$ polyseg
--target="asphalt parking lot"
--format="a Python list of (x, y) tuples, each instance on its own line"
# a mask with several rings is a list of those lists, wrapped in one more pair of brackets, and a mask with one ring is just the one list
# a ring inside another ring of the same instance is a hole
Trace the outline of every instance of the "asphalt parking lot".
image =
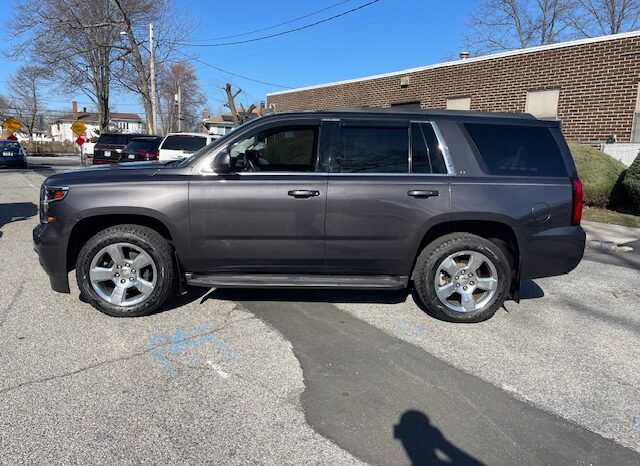
[(147, 318), (119, 319), (104, 316), (79, 300), (74, 278), (71, 295), (54, 294), (32, 248), (31, 231), (37, 222), (38, 187), (47, 174), (74, 166), (75, 159), (32, 159), (28, 170), (0, 170), (0, 342), (0, 463), (100, 463), (349, 464), (516, 464), (640, 464), (640, 273), (633, 260), (611, 259), (589, 250), (585, 259), (570, 275), (527, 282), (521, 304), (510, 302), (487, 323), (457, 326), (427, 317), (408, 293), (314, 292), (192, 289), (163, 312)]

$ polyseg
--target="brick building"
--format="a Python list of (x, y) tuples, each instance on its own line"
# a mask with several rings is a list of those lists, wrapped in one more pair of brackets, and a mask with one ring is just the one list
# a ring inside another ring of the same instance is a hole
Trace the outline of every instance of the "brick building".
[(268, 94), (268, 104), (278, 112), (296, 110), (360, 106), (385, 107), (394, 106), (480, 110), (484, 111), (529, 112), (540, 118), (560, 119), (566, 139), (599, 145), (615, 136), (619, 142), (640, 142), (640, 106), (639, 101), (640, 63), (640, 31), (626, 33), (580, 40), (465, 59), (373, 76), (295, 89)]

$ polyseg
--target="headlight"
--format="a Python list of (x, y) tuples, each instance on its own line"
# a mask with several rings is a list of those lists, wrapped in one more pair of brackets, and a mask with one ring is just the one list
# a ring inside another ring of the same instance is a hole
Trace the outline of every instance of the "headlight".
[(51, 203), (59, 201), (65, 198), (70, 187), (58, 186), (45, 186), (43, 185), (41, 189), (40, 210), (40, 219), (41, 223), (49, 223), (55, 220), (55, 217), (48, 215), (49, 207)]

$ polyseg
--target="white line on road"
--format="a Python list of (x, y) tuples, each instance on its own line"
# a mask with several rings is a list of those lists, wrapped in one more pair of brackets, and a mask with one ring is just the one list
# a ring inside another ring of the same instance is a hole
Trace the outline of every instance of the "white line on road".
[(221, 367), (210, 360), (207, 360), (207, 364), (215, 370), (221, 377), (225, 379), (229, 377), (229, 374), (223, 370), (222, 369)]

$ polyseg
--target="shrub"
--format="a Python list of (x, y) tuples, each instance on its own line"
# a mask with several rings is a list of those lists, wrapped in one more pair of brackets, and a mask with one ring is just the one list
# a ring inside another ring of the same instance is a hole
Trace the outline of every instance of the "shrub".
[(64, 153), (69, 154), (78, 152), (74, 143), (69, 141), (36, 142), (29, 141), (25, 141), (20, 143), (28, 153), (40, 154), (57, 153)]
[(617, 194), (619, 184), (626, 167), (623, 163), (613, 158), (599, 150), (590, 146), (571, 143), (569, 146), (577, 168), (578, 174), (583, 184), (585, 204), (596, 207), (605, 207), (620, 200)]
[(640, 156), (639, 154), (626, 172), (622, 183), (628, 197), (632, 204), (632, 207), (636, 210), (640, 210)]

